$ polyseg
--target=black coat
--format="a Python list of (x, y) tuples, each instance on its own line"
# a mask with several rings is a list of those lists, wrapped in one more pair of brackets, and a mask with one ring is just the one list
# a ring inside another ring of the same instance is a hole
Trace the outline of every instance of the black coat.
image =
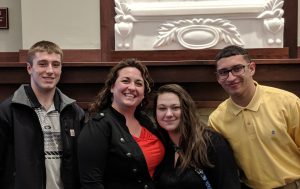
[[(233, 154), (231, 149), (229, 145), (222, 136), (214, 132), (211, 132), (211, 143), (208, 143), (208, 157), (210, 161), (215, 167), (204, 167), (203, 170), (212, 188), (213, 189), (239, 189), (241, 188), (238, 175), (238, 169), (234, 160)], [(179, 166), (180, 168), (180, 160), (176, 161), (176, 166), (174, 167), (175, 152), (173, 146), (170, 144), (166, 151), (165, 163), (162, 169), (158, 184), (158, 189), (195, 189), (193, 188), (202, 189), (207, 189), (205, 182), (199, 174), (197, 174), (194, 168), (190, 167), (185, 170), (181, 172)]]
[[(112, 108), (109, 108), (104, 111), (99, 113), (89, 120), (85, 126), (79, 137), (78, 145), (79, 159), (79, 166), (82, 189), (142, 189), (146, 188), (153, 189), (154, 185), (153, 179), (150, 177), (145, 159), (142, 151), (128, 130), (124, 116)], [(143, 113), (135, 115), (141, 125), (162, 140), (160, 133), (149, 118)], [(156, 177), (158, 171), (156, 170), (154, 177)]]
[[(26, 101), (26, 95), (22, 86), (15, 92), (14, 96), (7, 99), (0, 104), (0, 188), (7, 189), (11, 189), (15, 188), (20, 189), (44, 189), (46, 186), (45, 158), (44, 153), (44, 140), (42, 130), (37, 116), (33, 108), (28, 105)], [(61, 133), (63, 145), (63, 155), (61, 169), (62, 180), (65, 189), (73, 189), (80, 188), (79, 183), (79, 178), (77, 162), (77, 136), (80, 132), (84, 119), (84, 112), (79, 106), (75, 104), (75, 101), (67, 97), (58, 90), (56, 90), (64, 104), (60, 112), (60, 117)], [(75, 136), (71, 136), (70, 129), (74, 129), (75, 133)]]

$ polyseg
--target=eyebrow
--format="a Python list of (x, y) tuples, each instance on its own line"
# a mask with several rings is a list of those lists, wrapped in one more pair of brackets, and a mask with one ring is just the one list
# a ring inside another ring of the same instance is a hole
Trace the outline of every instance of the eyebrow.
[(230, 70), (235, 67), (238, 66), (247, 66), (243, 64), (237, 64), (235, 65), (234, 65), (230, 67), (225, 68), (217, 69), (217, 71), (220, 70)]

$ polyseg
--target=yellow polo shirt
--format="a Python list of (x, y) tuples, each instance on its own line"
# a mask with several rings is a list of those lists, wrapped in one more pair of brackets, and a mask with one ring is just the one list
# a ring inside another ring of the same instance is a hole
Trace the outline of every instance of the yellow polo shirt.
[(300, 101), (297, 96), (289, 92), (279, 89), (256, 84), (256, 91), (253, 98), (247, 107), (241, 107), (235, 104), (230, 98), (221, 103), (217, 109), (210, 115), (208, 124), (225, 137), (228, 141), (233, 149), (235, 158), (240, 168), (244, 171), (245, 177), (241, 179), (251, 188), (260, 189), (269, 189), (279, 187), (298, 179), (300, 179)]

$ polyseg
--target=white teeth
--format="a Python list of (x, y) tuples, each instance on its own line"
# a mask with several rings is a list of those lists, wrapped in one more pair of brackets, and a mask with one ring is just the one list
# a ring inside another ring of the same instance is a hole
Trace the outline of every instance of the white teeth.
[(134, 95), (130, 94), (125, 94), (126, 97), (134, 97)]

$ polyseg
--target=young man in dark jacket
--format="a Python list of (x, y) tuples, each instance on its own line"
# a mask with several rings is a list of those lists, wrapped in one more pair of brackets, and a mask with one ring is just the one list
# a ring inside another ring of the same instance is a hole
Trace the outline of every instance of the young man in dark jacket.
[(77, 140), (84, 118), (84, 111), (71, 99), (62, 93), (56, 86), (59, 81), (62, 70), (62, 62), (63, 54), (61, 49), (54, 43), (47, 41), (40, 41), (33, 45), (28, 52), (28, 57), (27, 70), (30, 76), (30, 85), (22, 85), (15, 92), (12, 97), (7, 99), (0, 104), (0, 187), (4, 189), (20, 188), (37, 189), (73, 189), (80, 188), (77, 161)]

